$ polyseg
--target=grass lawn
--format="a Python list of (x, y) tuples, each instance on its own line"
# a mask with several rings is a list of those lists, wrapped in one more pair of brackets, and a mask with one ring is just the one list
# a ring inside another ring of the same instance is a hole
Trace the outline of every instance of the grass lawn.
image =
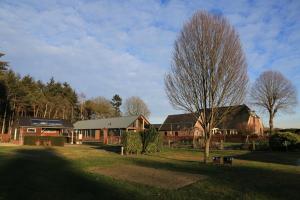
[[(100, 147), (79, 145), (70, 146), (50, 148), (22, 146), (0, 146), (0, 200), (9, 199), (40, 199), (44, 200), (65, 199), (144, 199), (273, 199), (300, 199), (300, 153), (253, 152), (237, 150), (213, 151), (211, 155), (235, 155), (234, 166), (219, 166), (211, 164), (201, 164), (202, 151), (187, 149), (166, 149), (161, 153), (149, 155), (121, 156), (116, 153), (108, 151)], [(167, 184), (178, 184), (175, 180), (185, 180), (185, 172), (187, 178), (194, 178), (192, 183), (176, 189), (167, 189), (163, 187), (157, 187), (152, 184), (143, 184), (136, 182), (144, 175), (149, 178), (149, 172), (160, 176), (165, 181), (164, 176), (184, 178), (171, 180)], [(114, 176), (116, 169), (121, 172)], [(194, 177), (205, 177), (198, 179)], [(106, 172), (110, 175), (106, 177)]]

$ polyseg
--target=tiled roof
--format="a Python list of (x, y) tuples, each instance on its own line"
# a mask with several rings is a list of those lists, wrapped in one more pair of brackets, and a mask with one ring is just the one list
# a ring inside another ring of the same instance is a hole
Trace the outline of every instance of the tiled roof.
[(102, 119), (88, 120), (78, 121), (75, 123), (74, 124), (74, 128), (77, 129), (93, 129), (114, 128), (126, 128), (130, 126), (139, 116), (124, 116), (126, 117), (122, 117), (108, 118)]
[[(249, 107), (245, 105), (239, 105), (237, 106), (231, 106), (230, 110), (231, 111), (226, 114), (226, 116), (222, 121), (217, 127), (217, 128), (224, 129), (237, 129), (239, 125), (244, 124), (242, 123), (247, 123), (249, 118), (251, 114), (251, 111)], [(164, 122), (160, 129), (160, 131), (177, 131), (186, 129), (190, 128), (194, 126), (198, 118), (199, 114), (198, 115), (191, 113), (186, 114), (170, 115), (169, 115)], [(221, 108), (217, 108), (217, 112), (216, 117), (220, 116), (220, 115), (228, 110), (228, 107), (219, 107)], [(207, 111), (210, 112), (210, 110)]]

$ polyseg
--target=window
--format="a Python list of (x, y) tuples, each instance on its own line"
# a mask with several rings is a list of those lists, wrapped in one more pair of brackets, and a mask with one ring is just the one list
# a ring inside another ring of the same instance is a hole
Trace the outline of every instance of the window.
[(178, 136), (178, 132), (175, 132), (175, 136)]
[(36, 128), (27, 128), (27, 132), (30, 133), (36, 133)]
[(165, 136), (167, 136), (167, 132), (164, 132)]

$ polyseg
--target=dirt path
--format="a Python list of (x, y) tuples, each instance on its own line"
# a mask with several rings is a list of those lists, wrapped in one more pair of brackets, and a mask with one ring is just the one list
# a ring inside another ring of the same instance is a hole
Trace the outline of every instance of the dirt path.
[(145, 167), (136, 166), (128, 165), (119, 165), (121, 166), (106, 168), (90, 168), (89, 171), (93, 173), (97, 173), (103, 175), (110, 176), (114, 178), (142, 184), (163, 188), (168, 189), (177, 189), (191, 184), (200, 180), (206, 179), (207, 177), (202, 175), (189, 173), (177, 172), (166, 170), (157, 169)]

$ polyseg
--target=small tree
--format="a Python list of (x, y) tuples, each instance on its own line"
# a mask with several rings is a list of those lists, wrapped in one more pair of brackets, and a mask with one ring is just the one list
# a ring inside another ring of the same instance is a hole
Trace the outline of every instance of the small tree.
[(191, 19), (184, 26), (179, 36), (175, 42), (175, 51), (174, 49), (171, 71), (165, 78), (165, 82), (166, 92), (170, 102), (174, 107), (185, 111), (193, 113), (204, 131), (205, 148), (204, 155), (204, 163), (209, 159), (209, 146), (212, 133), (212, 128), (216, 127), (221, 123), (228, 113), (235, 108), (230, 105), (236, 105), (242, 103), (245, 95), (248, 80), (247, 71), (247, 67), (244, 54), (241, 46), (238, 34), (225, 18), (200, 11), (195, 13)]
[(131, 116), (143, 115), (144, 116), (148, 118), (150, 115), (150, 111), (147, 106), (145, 102), (140, 98), (135, 96), (128, 98), (125, 103), (125, 114)]
[(120, 106), (122, 105), (122, 98), (117, 94), (115, 94), (112, 99), (111, 102), (111, 103), (115, 110), (115, 116), (119, 117), (120, 116), (121, 116)]
[(266, 71), (261, 74), (257, 79), (253, 85), (250, 94), (251, 102), (255, 105), (265, 110), (269, 113), (269, 126), (270, 134), (272, 134), (274, 125), (273, 120), (276, 114), (280, 111), (286, 111), (293, 108), (297, 103), (297, 99), (296, 90), (290, 81), (283, 76), (280, 72), (276, 71)]
[[(142, 153), (146, 153), (149, 148), (149, 146), (151, 143), (155, 143), (159, 138), (158, 138), (160, 135), (158, 131), (152, 126), (149, 126), (151, 127), (147, 130), (145, 130), (139, 134), (141, 134), (142, 145), (143, 143)], [(153, 145), (157, 145), (159, 144), (155, 144)], [(156, 148), (159, 149), (159, 147)]]

